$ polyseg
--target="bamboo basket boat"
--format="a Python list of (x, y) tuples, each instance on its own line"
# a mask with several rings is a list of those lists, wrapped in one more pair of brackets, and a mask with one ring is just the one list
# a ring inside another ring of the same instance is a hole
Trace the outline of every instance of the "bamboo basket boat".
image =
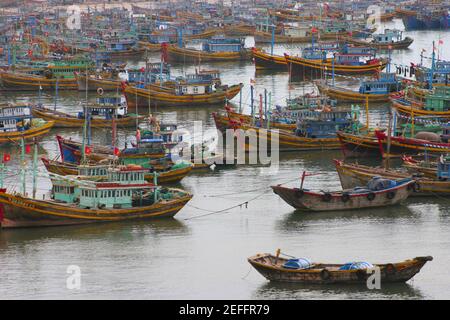
[(291, 75), (307, 75), (311, 74), (314, 76), (320, 76), (325, 71), (331, 72), (334, 69), (335, 74), (344, 75), (375, 75), (382, 71), (387, 65), (387, 60), (385, 59), (377, 60), (379, 59), (374, 60), (373, 63), (369, 63), (365, 65), (361, 65), (357, 66), (353, 65), (343, 65), (335, 64), (334, 67), (331, 59), (326, 60), (328, 61), (306, 59), (301, 57), (296, 57), (285, 54), (285, 56)]
[[(80, 128), (84, 126), (85, 120), (84, 118), (79, 118), (73, 115), (53, 110), (48, 108), (42, 107), (34, 106), (32, 110), (33, 116), (38, 117), (44, 119), (48, 121), (54, 121), (54, 128)], [(128, 116), (120, 117), (114, 120), (115, 124), (119, 127), (132, 127), (136, 125), (136, 121), (146, 118), (143, 116), (126, 115)], [(91, 127), (98, 128), (111, 128), (113, 124), (113, 120), (101, 119), (92, 118), (90, 122)]]
[(154, 106), (173, 107), (202, 106), (224, 104), (227, 100), (231, 100), (239, 93), (243, 86), (243, 84), (239, 84), (228, 87), (227, 89), (215, 91), (211, 93), (201, 94), (189, 94), (179, 95), (175, 94), (174, 90), (169, 90), (159, 91), (158, 86), (151, 86), (147, 88), (138, 88), (131, 86), (123, 85), (123, 91), (129, 107), (148, 107), (149, 103)]
[(28, 198), (17, 194), (8, 193), (3, 188), (0, 192), (0, 203), (4, 209), (4, 216), (1, 222), (1, 228), (35, 227), (52, 226), (71, 225), (104, 222), (115, 222), (129, 220), (157, 218), (167, 218), (172, 217), (182, 209), (192, 197), (192, 195), (181, 190), (175, 189), (179, 194), (179, 197), (169, 200), (162, 200), (154, 204), (137, 207), (118, 209), (106, 209), (94, 208), (88, 209), (80, 208), (73, 204), (62, 203), (50, 200), (40, 200)]
[(55, 90), (57, 84), (59, 90), (76, 90), (78, 87), (75, 78), (46, 78), (48, 77), (22, 73), (6, 71), (2, 71), (0, 74), (0, 80), (2, 84), (3, 88), (8, 90), (27, 91), (33, 91), (46, 90)]
[(287, 62), (284, 56), (272, 55), (266, 53), (261, 50), (256, 48), (252, 48), (252, 52), (256, 69), (278, 69), (288, 71), (287, 66)]
[(282, 187), (281, 185), (276, 186), (272, 186), (274, 193), (281, 197), (284, 201), (297, 210), (302, 211), (312, 211), (319, 212), (326, 211), (359, 210), (365, 208), (385, 207), (398, 204), (408, 198), (413, 191), (415, 182), (414, 180), (408, 178), (404, 180), (396, 182), (396, 186), (381, 190), (359, 189), (361, 190), (344, 189), (343, 191), (329, 192), (322, 191), (320, 192), (315, 192), (304, 189)]
[(174, 62), (191, 62), (196, 63), (203, 62), (226, 61), (236, 61), (249, 60), (251, 57), (251, 51), (247, 49), (239, 52), (207, 52), (199, 50), (194, 49), (180, 48), (176, 46), (172, 45), (166, 45), (163, 50), (167, 50), (167, 52), (169, 59)]
[[(363, 269), (355, 270), (338, 270), (345, 265), (339, 264), (333, 264), (313, 263), (311, 268), (295, 270), (283, 267), (288, 261), (288, 259), (266, 253), (267, 254), (258, 254), (249, 258), (248, 261), (259, 273), (269, 281), (278, 282), (284, 282), (308, 284), (366, 284), (369, 276), (372, 274)], [(381, 279), (381, 283), (389, 283), (406, 282), (416, 275), (423, 267), (428, 262), (434, 259), (430, 256), (425, 257), (417, 257), (413, 259), (397, 263), (379, 264), (373, 266), (380, 268)]]
[(401, 171), (392, 169), (388, 169), (377, 167), (373, 167), (357, 164), (348, 164), (339, 160), (335, 160), (336, 171), (338, 173), (342, 188), (346, 189), (366, 184), (375, 176), (377, 176), (389, 179), (399, 180), (407, 178), (411, 178), (416, 181), (415, 190), (410, 196), (434, 196), (438, 195), (447, 196), (450, 194), (450, 181), (441, 181), (425, 177), (416, 176), (410, 172)]

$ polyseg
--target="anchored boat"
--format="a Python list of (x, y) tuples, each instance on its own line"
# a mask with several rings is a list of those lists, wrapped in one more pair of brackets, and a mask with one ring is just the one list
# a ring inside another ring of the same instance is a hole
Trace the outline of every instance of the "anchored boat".
[(54, 124), (54, 121), (48, 121), (38, 118), (34, 118), (32, 114), (32, 107), (28, 105), (12, 105), (8, 104), (6, 105), (0, 105), (0, 144), (12, 142), (23, 139), (30, 139), (38, 137), (48, 133)]
[(418, 257), (398, 263), (374, 264), (363, 262), (353, 262), (345, 264), (334, 264), (314, 263), (304, 258), (284, 258), (279, 256), (280, 252), (275, 255), (269, 254), (258, 254), (249, 258), (248, 261), (257, 271), (269, 281), (278, 282), (286, 282), (308, 284), (366, 284), (369, 276), (373, 274), (373, 268), (379, 268), (381, 277), (381, 283), (387, 283), (406, 282), (416, 275), (428, 261), (434, 260), (431, 256), (423, 257)]
[(306, 211), (328, 211), (351, 210), (395, 205), (407, 199), (409, 195), (413, 192), (415, 181), (407, 178), (399, 181), (380, 178), (376, 177), (370, 180), (367, 186), (339, 191), (328, 192), (326, 191), (315, 192), (303, 188), (303, 183), (307, 174), (303, 173), (301, 188), (288, 188), (280, 185), (276, 186), (272, 186), (274, 193), (278, 195), (286, 202), (297, 210)]

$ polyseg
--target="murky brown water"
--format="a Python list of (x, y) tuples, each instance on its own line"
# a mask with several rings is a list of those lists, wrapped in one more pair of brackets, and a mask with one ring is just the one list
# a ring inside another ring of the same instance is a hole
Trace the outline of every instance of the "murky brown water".
[[(237, 168), (193, 174), (182, 181), (180, 186), (194, 194), (193, 200), (172, 220), (103, 224), (99, 225), (0, 231), (0, 297), (5, 299), (16, 298), (51, 298), (74, 299), (82, 298), (131, 299), (283, 299), (419, 299), (450, 298), (450, 256), (450, 199), (425, 198), (408, 200), (405, 205), (385, 209), (319, 214), (298, 214), (270, 191), (269, 186), (295, 179), (303, 170), (322, 173), (307, 180), (306, 185), (312, 189), (335, 189), (341, 187), (331, 159), (342, 157), (339, 151), (331, 152), (290, 153), (281, 156), (278, 171), (258, 166), (241, 166)], [(288, 254), (309, 258), (315, 261), (343, 263), (356, 260), (364, 260), (372, 262), (393, 262), (417, 256), (431, 255), (435, 258), (409, 284), (384, 286), (380, 290), (368, 290), (363, 287), (343, 286), (312, 286), (271, 284), (249, 267), (245, 258), (259, 252), (274, 252), (278, 247)], [(289, 90), (287, 73), (256, 75), (256, 89), (259, 95), (265, 87), (273, 93), (274, 101), (281, 104), (290, 94), (294, 96), (311, 89), (311, 84), (293, 84)], [(189, 108), (156, 109), (163, 121), (176, 122), (183, 128), (191, 128), (194, 120), (202, 120), (206, 131), (215, 127), (210, 113), (220, 108)], [(249, 103), (249, 80), (255, 78), (254, 66), (250, 63), (228, 64), (201, 65), (205, 68), (221, 68), (223, 83), (244, 82), (243, 102)], [(408, 32), (415, 40), (410, 50), (394, 52), (393, 57), (395, 63), (417, 62), (422, 48), (431, 48), (431, 40), (439, 40), (439, 32)], [(41, 154), (53, 157), (58, 153), (54, 134), (80, 139), (81, 131), (69, 129), (53, 131), (43, 139)], [(58, 109), (71, 110), (84, 101), (84, 93), (60, 93)], [(68, 265), (78, 265), (82, 271), (81, 290), (70, 290), (66, 288), (67, 269)], [(387, 106), (376, 106), (371, 111), (371, 123), (385, 122)], [(37, 94), (1, 94), (8, 101), (37, 100)], [(248, 208), (243, 207), (218, 214), (195, 218), (212, 210), (219, 210), (231, 207), (249, 200)], [(110, 130), (93, 130), (94, 142), (110, 142)], [(130, 129), (119, 131), (120, 143), (133, 139), (134, 132)], [(194, 71), (194, 66), (174, 65), (173, 74)], [(48, 191), (49, 182), (41, 177), (39, 192)], [(284, 48), (277, 45), (275, 52), (299, 52), (298, 48)], [(448, 49), (450, 42), (450, 33), (440, 33)], [(52, 94), (44, 94), (43, 101), (49, 105), (53, 104)], [(19, 185), (17, 176), (9, 178), (10, 186)], [(18, 151), (13, 147), (8, 149), (17, 160)], [(17, 161), (13, 161), (12, 167), (17, 166)], [(450, 58), (444, 50), (444, 58)]]

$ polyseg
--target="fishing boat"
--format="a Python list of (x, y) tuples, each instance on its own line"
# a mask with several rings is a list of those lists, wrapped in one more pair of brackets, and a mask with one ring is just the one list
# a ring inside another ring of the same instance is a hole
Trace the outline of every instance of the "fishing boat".
[(215, 121), (216, 128), (223, 132), (229, 127), (230, 123), (236, 122), (240, 123), (251, 124), (261, 127), (268, 127), (276, 129), (281, 129), (292, 132), (296, 130), (297, 126), (297, 120), (305, 115), (303, 111), (316, 111), (331, 112), (336, 106), (337, 102), (323, 95), (318, 95), (306, 94), (294, 98), (286, 99), (286, 106), (276, 105), (274, 109), (269, 105), (269, 109), (263, 114), (256, 114), (255, 109), (252, 114), (245, 114), (235, 111), (232, 107), (228, 106), (225, 107), (225, 114), (221, 113), (213, 113), (213, 117)]
[[(149, 161), (146, 167), (131, 164), (127, 166), (132, 168), (140, 167), (147, 170), (144, 177), (146, 181), (153, 182), (156, 174), (159, 183), (164, 185), (178, 183), (190, 173), (193, 168), (191, 165), (179, 164), (166, 165), (161, 169), (155, 169), (154, 167), (162, 165), (157, 164), (153, 164)], [(94, 169), (99, 167), (104, 168), (104, 164), (93, 162), (89, 165), (86, 164), (80, 165), (69, 162), (64, 162), (55, 160), (51, 160), (46, 158), (41, 158), (42, 161), (48, 172), (49, 172), (64, 176), (69, 175), (79, 175), (80, 168), (88, 169), (90, 168)], [(106, 175), (106, 171), (102, 171), (97, 174), (91, 176), (96, 176), (98, 179)]]
[(395, 29), (385, 29), (383, 33), (375, 34), (372, 35), (370, 40), (368, 41), (361, 40), (349, 37), (345, 37), (341, 40), (347, 43), (359, 46), (371, 47), (380, 50), (394, 50), (405, 49), (409, 48), (414, 41), (412, 38), (408, 37), (403, 38), (403, 32), (399, 30)]
[(323, 94), (338, 100), (340, 102), (366, 102), (367, 100), (371, 103), (376, 102), (389, 102), (392, 94), (399, 94), (402, 88), (402, 84), (396, 77), (395, 73), (380, 73), (378, 79), (372, 80), (361, 81), (358, 92), (353, 90), (337, 86), (333, 83), (327, 83), (327, 81), (317, 81), (316, 84), (321, 94)]
[(278, 195), (287, 203), (297, 210), (304, 211), (328, 211), (351, 210), (361, 209), (365, 208), (382, 207), (399, 204), (402, 201), (406, 200), (414, 189), (413, 185), (415, 181), (411, 179), (398, 180), (392, 180), (375, 177), (364, 187), (357, 187), (340, 191), (324, 191), (316, 192), (303, 188), (304, 179), (307, 175), (304, 171), (300, 188), (292, 188), (284, 187), (280, 185), (272, 186), (274, 193)]
[(0, 202), (3, 214), (0, 223), (2, 228), (12, 228), (56, 226), (104, 222), (115, 222), (129, 220), (172, 217), (181, 210), (192, 197), (189, 193), (179, 189), (162, 188), (146, 182), (144, 176), (147, 170), (124, 167), (126, 168), (112, 168), (107, 171), (107, 181), (99, 182), (52, 175), (52, 182), (53, 186), (50, 199), (37, 199), (0, 189)]
[(415, 180), (416, 184), (413, 185), (414, 191), (410, 196), (438, 196), (436, 195), (447, 196), (450, 194), (450, 181), (446, 180), (440, 180), (436, 177), (427, 177), (417, 171), (404, 170), (381, 167), (372, 167), (354, 163), (346, 163), (340, 160), (335, 160), (336, 171), (337, 171), (343, 189), (347, 189), (366, 184), (374, 177), (381, 177), (385, 179), (400, 180), (409, 178)]
[(313, 59), (302, 57), (298, 57), (285, 54), (285, 56), (291, 76), (309, 76), (312, 78), (319, 78), (325, 72), (331, 72), (333, 69), (335, 74), (344, 75), (376, 75), (382, 71), (386, 66), (389, 60), (382, 58), (375, 58), (374, 48), (365, 48), (345, 46), (345, 47), (340, 53), (336, 53), (333, 59)]
[(260, 49), (254, 48), (252, 48), (252, 51), (255, 65), (257, 70), (262, 69), (275, 69), (286, 70), (287, 72), (287, 64), (286, 60), (284, 56), (275, 55), (271, 54), (265, 52)]
[(122, 83), (122, 89), (129, 107), (146, 107), (150, 106), (167, 107), (200, 106), (224, 104), (226, 100), (231, 100), (239, 93), (243, 86), (243, 84), (229, 86), (225, 85), (218, 85), (215, 79), (203, 79), (193, 74), (192, 78), (182, 79), (176, 82), (172, 88), (165, 87), (161, 87), (157, 85), (145, 85), (143, 84), (129, 85)]
[(77, 90), (77, 83), (73, 72), (78, 72), (92, 69), (94, 66), (93, 62), (84, 58), (76, 58), (69, 60), (55, 61), (43, 68), (33, 68), (12, 70), (0, 71), (0, 80), (3, 88), (7, 90), (16, 90), (20, 91), (29, 90), (37, 91), (42, 90)]
[(435, 87), (433, 92), (425, 94), (424, 101), (419, 101), (406, 97), (405, 95), (401, 96), (395, 96), (391, 98), (393, 108), (398, 112), (411, 118), (416, 117), (432, 117), (450, 119), (450, 87), (442, 86), (440, 87)]
[(120, 90), (122, 81), (130, 84), (137, 83), (144, 83), (151, 84), (157, 81), (162, 81), (166, 78), (170, 78), (170, 65), (164, 62), (160, 62), (156, 63), (146, 63), (146, 67), (135, 69), (115, 68), (100, 72), (91, 72), (86, 80), (86, 73), (75, 73), (75, 77), (77, 81), (79, 91), (91, 91), (96, 91), (101, 94), (106, 91), (115, 91)]
[(86, 119), (86, 111), (88, 114), (91, 128), (111, 128), (114, 124), (120, 127), (131, 127), (144, 118), (144, 116), (140, 116), (133, 114), (129, 114), (124, 98), (120, 97), (101, 97), (97, 99), (97, 104), (83, 107), (83, 111), (78, 112), (77, 115), (73, 115), (45, 107), (40, 104), (33, 106), (32, 111), (33, 116), (54, 122), (54, 127), (65, 128), (79, 128), (83, 127)]
[(23, 139), (32, 139), (43, 135), (49, 132), (54, 125), (54, 121), (46, 121), (42, 119), (33, 117), (31, 105), (18, 105), (4, 104), (0, 106), (0, 144), (14, 142)]
[(269, 281), (309, 284), (362, 284), (366, 285), (368, 279), (373, 273), (374, 268), (379, 268), (381, 277), (380, 279), (381, 283), (400, 283), (408, 281), (416, 275), (423, 267), (427, 262), (433, 260), (432, 256), (420, 257), (396, 263), (378, 264), (373, 264), (365, 262), (352, 262), (344, 264), (334, 264), (314, 263), (304, 258), (286, 258), (280, 257), (279, 251), (276, 255), (268, 254), (258, 254), (249, 258), (248, 261), (259, 273)]
[[(325, 150), (335, 150), (340, 148), (339, 140), (336, 136), (336, 130), (355, 130), (355, 126), (359, 127), (359, 123), (354, 115), (352, 117), (353, 111), (310, 111), (307, 110), (299, 112), (295, 131), (290, 131), (279, 129), (273, 129), (261, 127), (251, 123), (250, 124), (231, 120), (222, 129), (241, 130), (248, 133), (254, 133), (258, 140), (260, 146), (265, 145), (269, 149), (276, 147), (278, 151), (302, 151)], [(215, 116), (216, 126), (221, 126), (222, 124), (216, 113)], [(251, 143), (251, 137), (250, 139), (244, 143)], [(248, 148), (252, 146), (246, 145)]]
[(178, 46), (163, 44), (162, 46), (162, 50), (168, 57), (170, 62), (191, 63), (223, 61), (234, 61), (249, 60), (251, 57), (251, 50), (244, 48), (245, 42), (241, 39), (231, 39), (219, 37), (214, 37), (202, 43), (202, 50), (184, 48), (179, 45)]

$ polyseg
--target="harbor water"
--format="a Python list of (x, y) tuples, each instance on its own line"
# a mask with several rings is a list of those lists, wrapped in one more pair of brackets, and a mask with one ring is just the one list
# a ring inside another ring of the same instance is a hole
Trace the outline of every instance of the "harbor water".
[[(441, 197), (411, 198), (401, 205), (385, 208), (332, 213), (297, 213), (270, 190), (270, 186), (285, 183), (289, 186), (299, 186), (302, 171), (319, 174), (305, 179), (305, 187), (315, 190), (333, 190), (342, 188), (332, 160), (343, 158), (340, 151), (281, 153), (279, 164), (271, 166), (249, 165), (192, 173), (178, 185), (195, 196), (174, 219), (61, 227), (8, 230), (0, 230), (0, 297), (4, 299), (301, 299), (450, 299), (450, 199)], [(382, 285), (380, 289), (369, 290), (364, 286), (313, 286), (269, 283), (249, 265), (246, 258), (257, 253), (274, 253), (279, 247), (284, 254), (308, 258), (314, 262), (337, 263), (364, 261), (375, 263), (397, 262), (418, 256), (434, 257), (414, 279), (405, 284)], [(220, 69), (223, 84), (244, 83), (242, 97), (244, 113), (249, 113), (250, 81), (254, 79), (257, 96), (265, 89), (272, 93), (273, 103), (282, 105), (289, 96), (294, 97), (315, 89), (311, 83), (290, 83), (287, 72), (255, 73), (255, 66), (250, 61), (239, 63), (215, 63), (198, 66), (178, 64), (171, 65), (174, 76), (192, 72), (197, 68)], [(191, 131), (195, 121), (201, 121), (205, 135), (214, 136), (215, 125), (211, 114), (222, 107), (191, 107), (180, 108), (152, 108), (149, 112), (158, 116), (162, 123), (175, 123), (181, 128)], [(393, 63), (405, 65), (419, 61), (422, 48), (430, 54), (432, 41), (442, 39), (444, 44), (439, 47), (441, 58), (449, 59), (450, 33), (430, 31), (404, 32), (415, 40), (410, 49), (392, 52)], [(59, 153), (55, 134), (81, 140), (81, 129), (54, 129), (42, 139), (38, 155), (52, 159)], [(56, 104), (58, 110), (69, 112), (80, 109), (85, 102), (85, 92), (59, 92)], [(38, 92), (0, 93), (2, 102), (38, 102)], [(389, 105), (370, 106), (370, 121), (373, 126), (386, 124)], [(81, 272), (80, 289), (69, 289), (67, 284), (69, 266), (78, 266)], [(111, 129), (92, 129), (93, 143), (109, 144), (111, 140)], [(135, 128), (119, 128), (120, 148), (134, 139)], [(17, 146), (1, 147), (10, 153), (13, 160), (8, 166), (19, 167), (19, 151)], [(300, 53), (300, 47), (275, 45), (275, 53)], [(39, 177), (39, 197), (50, 189), (50, 181), (44, 177)], [(46, 92), (40, 98), (43, 104), (50, 107), (55, 104), (54, 94)], [(19, 175), (7, 177), (7, 183), (20, 189)], [(336, 79), (342, 85), (358, 87), (358, 81), (350, 79)], [(375, 159), (367, 159), (368, 164), (379, 165)], [(159, 61), (159, 54), (150, 57), (153, 62)], [(128, 66), (143, 64), (128, 60)], [(94, 102), (96, 94), (91, 92), (89, 99)], [(239, 105), (239, 95), (232, 102)], [(403, 25), (399, 19), (393, 23)], [(40, 172), (46, 169), (40, 164)]]

